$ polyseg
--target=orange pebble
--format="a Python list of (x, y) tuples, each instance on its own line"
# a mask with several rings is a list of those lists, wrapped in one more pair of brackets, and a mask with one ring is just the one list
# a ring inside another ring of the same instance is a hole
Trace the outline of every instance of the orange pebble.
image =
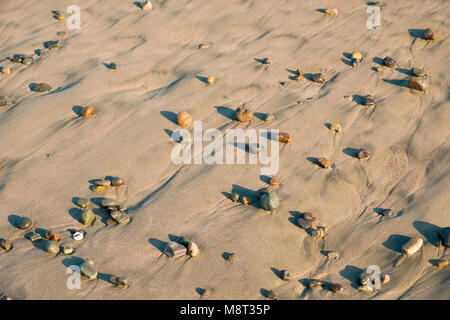
[(86, 107), (82, 109), (81, 114), (84, 118), (87, 118), (93, 115), (94, 111), (93, 107), (89, 106), (86, 106)]

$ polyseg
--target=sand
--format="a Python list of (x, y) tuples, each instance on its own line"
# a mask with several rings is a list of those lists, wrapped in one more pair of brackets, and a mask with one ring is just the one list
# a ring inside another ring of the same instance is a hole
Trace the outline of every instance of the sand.
[[(17, 299), (263, 299), (264, 290), (273, 290), (280, 299), (450, 299), (450, 269), (439, 269), (433, 265), (435, 259), (449, 257), (449, 249), (436, 247), (436, 230), (450, 225), (449, 208), (450, 171), (449, 134), (449, 82), (448, 1), (391, 1), (381, 10), (381, 30), (367, 30), (366, 1), (290, 1), (286, 0), (248, 1), (235, 0), (153, 1), (153, 11), (142, 11), (132, 0), (84, 1), (81, 5), (81, 30), (67, 30), (65, 22), (53, 19), (51, 10), (64, 11), (73, 1), (27, 1), (5, 0), (0, 2), (0, 66), (11, 66), (11, 75), (0, 75), (0, 93), (9, 101), (0, 111), (0, 237), (13, 240), (14, 250), (0, 256), (0, 292)], [(233, 189), (246, 194), (266, 186), (267, 178), (260, 176), (260, 165), (173, 165), (170, 156), (174, 144), (169, 134), (177, 128), (173, 115), (185, 109), (206, 128), (271, 128), (292, 134), (293, 143), (280, 149), (281, 208), (273, 215), (255, 206), (230, 202), (227, 196)], [(123, 202), (132, 221), (127, 226), (105, 226), (106, 212), (96, 206), (97, 222), (87, 229), (78, 222), (80, 211), (74, 203), (78, 197), (89, 197), (97, 206), (103, 197), (114, 197)], [(23, 232), (11, 226), (15, 216), (29, 216), (40, 230), (59, 231), (63, 244), (75, 244), (75, 254), (52, 257), (25, 238)], [(66, 289), (66, 267), (83, 259), (92, 259), (100, 273), (98, 281), (82, 281), (80, 290)], [(380, 291), (370, 294), (357, 291), (358, 274), (370, 265), (377, 265), (392, 278)], [(200, 257), (171, 259), (161, 253), (167, 241), (182, 234), (200, 247)], [(312, 212), (328, 230), (324, 240), (315, 240), (294, 222), (302, 212)], [(31, 65), (13, 64), (5, 58), (19, 53), (31, 55), (47, 41), (61, 39), (65, 44), (59, 49), (49, 51)], [(238, 102), (249, 102), (256, 114), (275, 113), (276, 120), (268, 124), (258, 116), (248, 125), (231, 123)], [(426, 67), (431, 89), (423, 94), (406, 87), (410, 67)], [(401, 246), (417, 234), (425, 239), (422, 250), (394, 268)], [(116, 190), (92, 192), (90, 181), (112, 176), (125, 178), (127, 185)], [(314, 277), (345, 286), (343, 293), (306, 289), (304, 283)], [(322, 85), (307, 80), (293, 81), (288, 78), (299, 67), (306, 75), (321, 72), (327, 81)], [(126, 290), (115, 288), (107, 281), (110, 274), (127, 277), (133, 285)], [(395, 58), (400, 68), (377, 72), (373, 70), (386, 55)], [(373, 95), (377, 106), (366, 108), (343, 97)], [(420, 39), (421, 30), (430, 27), (440, 30), (441, 38), (433, 43)], [(354, 69), (344, 54), (360, 51), (365, 59)], [(87, 239), (74, 243), (67, 229), (86, 229)], [(50, 83), (52, 93), (30, 92), (30, 83)], [(323, 170), (313, 162), (318, 157), (328, 157), (337, 167)], [(351, 157), (357, 148), (365, 148), (373, 155), (365, 161)], [(86, 119), (78, 117), (81, 107), (91, 104), (96, 116)], [(340, 16), (326, 16), (317, 9), (338, 7)], [(291, 273), (291, 281), (282, 281), (275, 275), (284, 268)], [(335, 134), (328, 129), (326, 123), (340, 123), (344, 130)], [(393, 210), (393, 217), (380, 219), (379, 208)], [(216, 76), (215, 86), (207, 86), (201, 79), (210, 75)], [(235, 252), (237, 260), (230, 263), (223, 258), (224, 252)], [(338, 251), (340, 260), (325, 257), (328, 250)], [(199, 287), (212, 292), (207, 298), (198, 294)], [(254, 59), (271, 58), (268, 67)], [(211, 43), (209, 49), (197, 49), (200, 43)], [(106, 68), (105, 64), (117, 63), (117, 71)], [(65, 37), (56, 36), (57, 31), (68, 31)]]

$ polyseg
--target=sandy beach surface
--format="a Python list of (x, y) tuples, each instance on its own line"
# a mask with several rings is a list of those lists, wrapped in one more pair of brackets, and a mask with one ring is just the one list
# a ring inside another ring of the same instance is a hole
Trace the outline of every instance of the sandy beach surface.
[[(264, 299), (270, 289), (281, 299), (450, 299), (450, 268), (436, 268), (436, 260), (450, 258), (448, 247), (437, 247), (439, 229), (450, 226), (449, 79), (449, 4), (447, 0), (386, 1), (381, 10), (381, 29), (367, 29), (367, 1), (285, 0), (153, 0), (153, 10), (143, 10), (132, 1), (6, 0), (0, 1), (0, 67), (10, 67), (10, 75), (0, 74), (0, 94), (8, 101), (0, 110), (0, 238), (12, 240), (13, 250), (0, 252), (0, 292), (15, 299)], [(231, 191), (253, 198), (255, 191), (266, 186), (269, 178), (260, 174), (261, 164), (210, 165), (204, 164), (173, 164), (170, 156), (175, 143), (170, 134), (177, 129), (176, 113), (187, 111), (206, 128), (278, 129), (292, 135), (292, 144), (280, 146), (280, 209), (271, 215), (256, 204), (245, 205), (228, 199)], [(15, 225), (16, 217), (31, 217), (38, 234), (53, 230), (61, 235), (60, 245), (74, 245), (74, 254), (50, 256), (39, 242), (31, 242)], [(96, 281), (82, 280), (80, 289), (67, 289), (67, 266), (80, 264), (83, 258), (93, 260), (100, 276)], [(359, 274), (372, 264), (392, 278), (378, 291), (371, 293), (357, 291)], [(198, 257), (169, 258), (162, 253), (167, 242), (181, 236), (196, 243), (201, 251)], [(118, 199), (131, 219), (127, 225), (106, 226), (108, 214), (98, 206), (103, 198)], [(295, 219), (310, 211), (327, 230), (324, 239), (313, 239), (311, 231), (299, 228)], [(425, 93), (407, 88), (411, 67), (425, 68), (430, 87)], [(86, 228), (79, 221), (82, 210), (76, 205), (77, 198), (90, 198), (97, 218), (94, 225)], [(413, 236), (423, 237), (423, 248), (394, 268), (404, 244)], [(93, 192), (93, 180), (121, 176), (127, 185)], [(81, 7), (81, 30), (67, 29), (67, 6), (75, 4)], [(234, 122), (234, 109), (244, 101), (256, 114), (249, 124)], [(343, 285), (344, 292), (334, 293), (324, 288), (307, 289), (310, 278)], [(111, 275), (126, 277), (132, 284), (126, 291), (115, 287), (108, 281)], [(32, 65), (15, 64), (7, 58), (20, 53), (34, 58)], [(428, 42), (421, 37), (425, 28), (439, 29), (440, 39)], [(399, 66), (376, 71), (385, 56), (393, 57)], [(321, 156), (330, 159), (336, 167), (324, 170), (314, 162)], [(47, 94), (31, 91), (36, 83), (47, 83), (53, 88)], [(364, 56), (359, 66), (352, 67), (349, 56), (357, 50)], [(85, 230), (86, 238), (80, 242), (71, 239), (71, 229)], [(60, 49), (44, 50), (44, 41), (62, 40)], [(88, 118), (79, 117), (82, 107), (92, 105), (96, 113)], [(363, 147), (372, 155), (366, 160), (355, 159), (355, 152)], [(322, 73), (327, 82), (320, 84), (309, 80), (314, 73)], [(358, 103), (371, 94), (377, 105), (367, 107)], [(339, 16), (325, 15), (320, 9), (339, 8)], [(64, 21), (55, 20), (51, 10), (60, 10), (66, 17)], [(297, 68), (306, 75), (301, 81), (291, 80)], [(343, 130), (335, 134), (327, 126), (339, 122)], [(278, 272), (288, 269), (291, 279), (283, 282)], [(204, 78), (214, 74), (217, 83), (207, 86)], [(382, 217), (383, 209), (392, 209), (393, 217)], [(236, 261), (225, 261), (226, 253), (235, 253)], [(327, 257), (328, 251), (337, 251), (339, 259)], [(265, 114), (274, 114), (275, 120), (267, 124)], [(209, 296), (199, 296), (200, 289), (209, 289)], [(201, 43), (208, 43), (210, 48), (198, 49)], [(118, 65), (116, 70), (108, 68), (110, 63)], [(268, 56), (269, 66), (260, 62)]]

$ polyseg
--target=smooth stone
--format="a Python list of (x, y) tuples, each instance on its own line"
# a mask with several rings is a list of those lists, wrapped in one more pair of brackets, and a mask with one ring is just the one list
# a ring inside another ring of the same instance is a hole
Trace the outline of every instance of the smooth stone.
[(86, 277), (90, 280), (93, 280), (97, 279), (98, 273), (97, 269), (95, 267), (92, 262), (88, 261), (84, 261), (81, 265), (80, 268), (81, 274)]
[(239, 194), (235, 193), (233, 193), (230, 195), (230, 199), (234, 202), (237, 202), (239, 199)]
[(321, 73), (316, 73), (318, 74), (313, 74), (311, 77), (312, 81), (319, 83), (323, 83), (325, 82), (325, 78), (324, 77)]
[(280, 273), (280, 278), (285, 281), (291, 280), (290, 279), (290, 273), (286, 270), (282, 270)]
[(95, 214), (89, 209), (85, 209), (87, 210), (84, 210), (81, 216), (81, 223), (87, 226), (88, 226), (92, 225), (95, 220)]
[(268, 290), (266, 297), (271, 300), (277, 300), (277, 298), (275, 294), (271, 289), (269, 292)]
[(265, 122), (271, 122), (275, 120), (275, 116), (271, 114), (267, 114), (265, 118)]
[(22, 64), (29, 65), (31, 65), (33, 63), (33, 59), (30, 57), (28, 57), (22, 60)]
[(22, 217), (24, 218), (21, 218), (17, 226), (18, 229), (22, 230), (26, 230), (26, 231), (31, 229), (33, 225), (32, 220), (26, 217)]
[(442, 244), (446, 247), (450, 247), (450, 227), (445, 227), (447, 228), (443, 228), (437, 232), (442, 241)]
[(87, 208), (90, 203), (90, 200), (86, 198), (81, 198), (77, 200), (77, 204), (80, 208), (84, 210), (85, 209)]
[(60, 251), (60, 247), (57, 243), (53, 242), (55, 241), (47, 240), (44, 246), (46, 251), (51, 254), (53, 255), (57, 255)]
[(110, 281), (111, 283), (117, 287), (124, 289), (128, 288), (130, 284), (128, 280), (126, 278), (122, 278), (114, 276), (111, 276)]
[(33, 242), (42, 240), (43, 239), (41, 235), (33, 232), (29, 232), (31, 233), (27, 234), (27, 238), (31, 241)]
[(73, 253), (74, 251), (73, 247), (69, 246), (65, 246), (64, 248), (63, 246), (63, 253), (67, 255), (69, 255)]
[(338, 293), (344, 291), (344, 287), (342, 285), (338, 284), (331, 284), (329, 288), (333, 293)]
[(193, 242), (190, 242), (188, 248), (188, 254), (192, 257), (197, 257), (199, 254), (199, 249), (197, 245)]
[(321, 167), (327, 169), (331, 168), (333, 163), (328, 159), (324, 158), (318, 158), (317, 160), (317, 164)]
[(103, 199), (101, 202), (101, 206), (105, 208), (108, 207), (115, 207), (119, 206), (119, 204), (117, 200), (113, 199)]
[(269, 193), (264, 193), (260, 198), (260, 204), (263, 209), (273, 212), (273, 211), (278, 209), (280, 206), (280, 202), (278, 196), (273, 192)]
[(121, 224), (125, 224), (129, 223), (130, 219), (130, 218), (127, 214), (120, 210), (115, 210), (117, 211), (114, 211), (110, 214), (113, 219), (118, 223)]
[(7, 105), (7, 101), (5, 97), (4, 96), (0, 96), (0, 106), (4, 106)]
[(167, 245), (163, 252), (165, 254), (170, 257), (177, 258), (185, 255), (187, 251), (186, 247), (185, 247), (182, 245), (172, 241), (169, 241)]
[(51, 86), (45, 83), (37, 83), (32, 87), (32, 91), (39, 92), (47, 92), (51, 90)]
[(420, 68), (414, 67), (411, 69), (411, 73), (413, 76), (422, 77), (426, 75), (425, 70), (424, 68)]
[(404, 254), (408, 256), (412, 255), (415, 253), (422, 247), (423, 243), (423, 239), (419, 236), (416, 236), (412, 238), (407, 243), (403, 245), (401, 249)]
[(382, 62), (383, 65), (391, 68), (397, 67), (395, 66), (397, 65), (394, 59), (388, 56), (384, 58)]
[(356, 155), (356, 158), (361, 159), (366, 159), (370, 157), (370, 153), (368, 151), (364, 150), (360, 150)]
[(446, 268), (448, 265), (448, 261), (444, 259), (441, 259), (437, 261), (436, 266), (439, 268)]
[(98, 180), (100, 181), (95, 181), (94, 184), (98, 186), (104, 186), (106, 187), (111, 185), (111, 181), (109, 180)]
[(79, 241), (84, 239), (84, 233), (80, 231), (78, 231), (74, 233), (72, 237), (73, 237), (74, 240)]
[(426, 79), (418, 78), (411, 78), (408, 82), (408, 84), (409, 88), (421, 91), (427, 91), (429, 88), (429, 84), (427, 80)]
[(124, 185), (125, 183), (125, 181), (121, 178), (116, 178), (111, 180), (111, 185), (116, 187), (119, 186)]
[(50, 41), (44, 42), (44, 47), (50, 49), (57, 49), (61, 47), (62, 46), (62, 42), (59, 40), (54, 40)]
[(297, 218), (297, 222), (298, 226), (306, 230), (307, 229), (311, 227), (312, 227), (312, 225), (311, 221), (309, 221), (303, 218), (299, 218), (298, 220)]
[(9, 251), (12, 247), (12, 243), (11, 240), (7, 239), (2, 239), (0, 242), (0, 247), (2, 247), (5, 251)]
[(303, 212), (302, 218), (308, 221), (313, 222), (317, 219), (312, 215), (313, 214), (309, 212), (305, 212), (304, 214)]
[(113, 219), (109, 219), (106, 221), (106, 225), (109, 226), (117, 225), (117, 222)]

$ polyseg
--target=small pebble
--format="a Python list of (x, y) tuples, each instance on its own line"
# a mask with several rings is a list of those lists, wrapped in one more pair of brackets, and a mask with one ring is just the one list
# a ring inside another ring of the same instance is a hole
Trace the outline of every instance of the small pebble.
[(177, 258), (185, 255), (187, 251), (186, 247), (185, 247), (182, 245), (172, 241), (171, 241), (167, 243), (166, 247), (163, 252), (168, 256), (173, 258)]
[(22, 217), (18, 223), (17, 227), (18, 229), (27, 231), (31, 229), (33, 227), (33, 223), (32, 223), (31, 219), (27, 218), (28, 217)]
[(111, 276), (110, 281), (111, 283), (117, 287), (122, 288), (120, 289), (125, 289), (129, 287), (130, 285), (129, 281), (125, 278), (115, 277), (117, 276)]
[(331, 259), (338, 259), (340, 257), (338, 252), (334, 251), (330, 251), (327, 253), (327, 257)]
[(280, 133), (278, 137), (279, 142), (284, 143), (291, 144), (292, 142), (292, 136), (288, 133)]
[(365, 150), (361, 150), (357, 152), (356, 157), (356, 158), (360, 159), (360, 160), (369, 158), (371, 154), (367, 151)]
[(12, 248), (12, 244), (11, 240), (7, 239), (2, 239), (0, 242), (0, 246), (3, 250), (8, 251)]
[(301, 217), (297, 219), (297, 225), (301, 228), (305, 229), (305, 230), (310, 228), (311, 226), (312, 228), (312, 222)]
[(271, 63), (270, 59), (266, 57), (267, 58), (265, 58), (260, 62), (265, 65), (269, 65)]
[(87, 208), (90, 203), (90, 200), (85, 198), (81, 198), (77, 200), (77, 204), (80, 208), (84, 210), (85, 209)]
[(280, 274), (280, 278), (285, 281), (291, 280), (290, 279), (290, 273), (286, 270), (281, 270)]
[(87, 210), (84, 210), (81, 216), (80, 222), (83, 224), (87, 226), (89, 226), (93, 224), (95, 220), (95, 214), (89, 209), (85, 209)]
[(130, 219), (130, 218), (126, 213), (121, 210), (117, 210), (115, 211), (114, 211), (110, 214), (113, 219), (119, 224), (125, 224), (129, 223)]
[(115, 207), (119, 206), (119, 202), (116, 200), (114, 199), (110, 199), (106, 198), (108, 199), (103, 199), (101, 202), (101, 206), (105, 208), (108, 207)]
[(177, 124), (183, 127), (187, 127), (192, 125), (193, 124), (193, 120), (190, 114), (184, 111), (177, 114)]
[(10, 68), (8, 67), (2, 67), (1, 73), (7, 75), (9, 75), (11, 72)]
[(423, 244), (423, 239), (419, 236), (414, 236), (405, 244), (401, 247), (402, 252), (407, 256), (410, 256), (417, 252), (422, 246)]
[(51, 90), (51, 86), (45, 83), (37, 83), (32, 86), (31, 90), (35, 92), (49, 92)]
[(95, 181), (94, 184), (98, 186), (104, 186), (106, 187), (111, 185), (111, 181), (109, 180), (98, 180), (100, 181)]
[(324, 13), (328, 15), (330, 15), (337, 16), (339, 13), (338, 9), (334, 8), (332, 9), (326, 8), (328, 9), (325, 9)]
[(318, 158), (317, 160), (317, 164), (321, 167), (327, 169), (332, 167), (333, 163), (329, 160), (325, 158)]
[(58, 36), (59, 36), (63, 37), (67, 35), (67, 32), (65, 31), (60, 31), (55, 34)]
[(308, 286), (309, 289), (312, 289), (323, 285), (323, 281), (314, 279), (309, 281), (307, 286)]
[(436, 265), (437, 267), (442, 269), (447, 267), (448, 265), (448, 261), (444, 259), (441, 259), (437, 261)]
[(247, 109), (243, 107), (239, 106), (236, 111), (235, 119), (240, 122), (250, 122), (253, 116), (253, 111)]
[(94, 113), (94, 108), (91, 106), (87, 106), (83, 108), (81, 112), (81, 116), (85, 118), (87, 118), (93, 115)]
[(413, 67), (412, 69), (411, 67), (411, 74), (414, 76), (418, 77), (422, 77), (426, 75), (425, 70), (424, 68)]
[(53, 255), (57, 255), (60, 251), (60, 246), (55, 243), (54, 241), (48, 240), (47, 239), (44, 246), (46, 251), (51, 254)]
[(269, 292), (268, 290), (266, 297), (271, 300), (277, 300), (277, 298), (275, 294), (271, 289)]
[(45, 234), (45, 238), (49, 240), (52, 240), (58, 242), (60, 241), (60, 237), (58, 233), (54, 232), (48, 232)]
[(188, 254), (192, 257), (197, 257), (199, 254), (199, 249), (197, 245), (193, 242), (190, 242), (188, 246)]
[(210, 48), (210, 44), (207, 44), (203, 43), (199, 45), (198, 48), (201, 49), (205, 49)]
[(116, 178), (111, 180), (111, 185), (115, 187), (119, 187), (120, 186), (125, 185), (125, 180), (121, 178)]
[(272, 213), (280, 207), (280, 201), (278, 197), (275, 193), (276, 192), (268, 192), (270, 193), (265, 193), (261, 195), (260, 200), (260, 207), (264, 209), (271, 212)]
[(316, 221), (316, 217), (314, 217), (312, 213), (308, 212), (306, 212), (302, 214), (302, 218), (308, 221), (312, 222)]
[(200, 295), (204, 297), (209, 296), (210, 293), (208, 289), (200, 289), (198, 290)]
[(234, 202), (237, 202), (239, 199), (239, 194), (235, 193), (233, 193), (230, 195), (230, 199)]
[(70, 246), (64, 246), (63, 248), (63, 252), (65, 255), (69, 255), (73, 253), (74, 252), (74, 248)]
[(230, 262), (236, 261), (237, 257), (236, 257), (235, 253), (230, 253), (226, 256), (226, 260)]
[(57, 49), (61, 47), (62, 46), (62, 42), (59, 40), (54, 40), (50, 41), (44, 42), (44, 47), (50, 49)]
[(254, 202), (253, 201), (251, 198), (249, 198), (244, 196), (243, 198), (242, 196), (242, 202), (244, 205), (248, 205)]
[(408, 82), (408, 84), (409, 88), (421, 91), (427, 91), (429, 88), (429, 84), (427, 80), (428, 79), (415, 78), (411, 78)]
[(0, 96), (0, 106), (4, 106), (7, 105), (7, 101), (5, 97), (4, 96)]
[(116, 221), (112, 219), (108, 219), (106, 222), (106, 225), (109, 226), (117, 225), (117, 222)]
[(270, 114), (267, 114), (265, 119), (265, 123), (266, 121), (267, 123), (271, 122), (275, 120), (275, 116)]
[(333, 292), (334, 293), (336, 293), (343, 292), (345, 288), (344, 287), (343, 285), (339, 284), (332, 284), (329, 286), (329, 290)]
[(33, 242), (42, 240), (43, 239), (41, 235), (33, 232), (29, 232), (31, 233), (27, 234), (27, 238), (31, 241)]
[(385, 69), (381, 66), (377, 66), (375, 70), (378, 72), (381, 72)]
[(321, 228), (317, 228), (312, 231), (312, 236), (316, 239), (323, 239), (325, 234), (325, 230)]
[(364, 98), (363, 105), (367, 107), (375, 106), (375, 102), (373, 98), (374, 97), (370, 95), (366, 95)]
[(424, 35), (424, 39), (427, 40), (435, 40), (439, 39), (440, 35), (439, 31), (435, 29), (429, 28), (425, 30)]
[(275, 186), (280, 186), (281, 182), (280, 178), (279, 178), (275, 176), (274, 178), (273, 176), (269, 182), (270, 185)]
[(74, 240), (79, 241), (84, 239), (84, 232), (80, 231), (78, 231), (74, 233), (72, 237), (73, 237)]
[(391, 278), (390, 275), (386, 274), (383, 274), (381, 277), (381, 283), (384, 284), (385, 284), (389, 282)]
[(331, 124), (330, 126), (330, 130), (336, 132), (340, 132), (342, 130), (342, 126), (339, 124)]
[(148, 0), (144, 1), (141, 5), (141, 8), (144, 10), (152, 10), (153, 8), (153, 6), (150, 0)]
[(27, 65), (31, 65), (33, 63), (33, 59), (31, 57), (27, 57), (22, 60), (22, 64)]
[(212, 85), (214, 84), (216, 80), (214, 76), (210, 75), (209, 77), (208, 75), (207, 82), (208, 84)]
[(397, 65), (394, 59), (388, 56), (387, 56), (382, 60), (382, 64), (385, 66), (390, 67), (388, 68), (393, 68), (397, 66)]
[(97, 279), (98, 273), (98, 272), (94, 265), (92, 261), (84, 261), (81, 265), (80, 267), (81, 275), (88, 278), (88, 280), (93, 280)]
[(325, 80), (324, 76), (320, 73), (315, 73), (317, 74), (313, 74), (311, 78), (312, 80), (313, 81), (317, 83), (324, 83), (325, 81)]

